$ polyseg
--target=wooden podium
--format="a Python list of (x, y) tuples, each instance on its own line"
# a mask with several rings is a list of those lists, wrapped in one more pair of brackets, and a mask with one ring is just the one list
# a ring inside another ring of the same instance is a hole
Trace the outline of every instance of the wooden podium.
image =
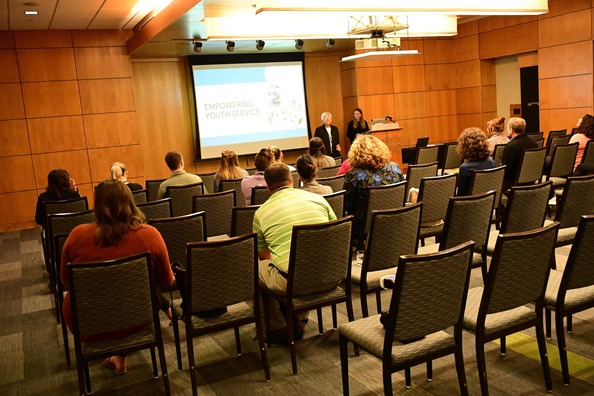
[(398, 123), (387, 123), (385, 124), (376, 124), (372, 125), (371, 134), (386, 143), (390, 150), (392, 155), (391, 160), (397, 163), (402, 168), (402, 157), (400, 137), (400, 132), (403, 128), (400, 127)]

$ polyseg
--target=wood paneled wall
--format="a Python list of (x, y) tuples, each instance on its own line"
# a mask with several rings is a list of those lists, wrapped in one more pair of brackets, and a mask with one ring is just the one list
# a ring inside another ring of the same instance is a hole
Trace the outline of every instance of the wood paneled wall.
[(37, 196), (46, 188), (48, 171), (57, 168), (66, 168), (76, 181), (82, 194), (88, 196), (91, 206), (93, 186), (108, 177), (110, 164), (115, 161), (125, 162), (130, 170), (131, 180), (143, 182), (144, 167), (139, 138), (130, 61), (125, 45), (130, 33), (119, 31), (53, 31), (0, 31), (0, 163), (3, 173), (0, 183), (0, 232), (32, 226)]

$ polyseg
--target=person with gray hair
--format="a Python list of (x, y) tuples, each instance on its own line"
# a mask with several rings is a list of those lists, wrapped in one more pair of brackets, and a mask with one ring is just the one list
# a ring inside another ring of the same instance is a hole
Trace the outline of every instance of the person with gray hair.
[(337, 127), (333, 125), (331, 125), (332, 121), (332, 114), (329, 112), (325, 112), (321, 114), (321, 119), (324, 124), (316, 128), (314, 135), (314, 137), (318, 137), (322, 139), (325, 148), (327, 148), (327, 154), (334, 158), (341, 157), (341, 150), (339, 138), (339, 131)]
[(508, 137), (510, 138), (510, 142), (505, 147), (502, 156), (502, 165), (506, 165), (503, 186), (503, 190), (508, 190), (513, 184), (520, 166), (522, 155), (524, 150), (538, 148), (537, 143), (529, 136), (524, 133), (526, 127), (526, 123), (524, 119), (519, 117), (511, 117), (508, 122)]

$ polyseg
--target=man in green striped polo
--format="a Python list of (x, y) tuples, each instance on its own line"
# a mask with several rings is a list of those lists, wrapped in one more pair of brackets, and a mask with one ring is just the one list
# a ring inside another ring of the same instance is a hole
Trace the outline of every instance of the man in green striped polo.
[[(258, 241), (259, 271), (259, 280), (260, 286), (281, 295), (286, 293), (288, 267), (290, 254), (292, 231), (293, 225), (316, 224), (330, 221), (336, 219), (334, 212), (325, 199), (319, 195), (292, 187), (294, 182), (288, 167), (282, 163), (274, 163), (269, 166), (264, 174), (268, 189), (272, 195), (256, 212), (254, 216), (253, 229), (257, 234)], [(270, 310), (271, 326), (271, 331), (280, 336), (286, 329), (286, 324), (278, 303), (270, 298), (271, 304)], [(308, 316), (307, 312), (299, 315), (299, 319), (295, 324), (295, 338), (300, 339), (303, 335), (303, 331)], [(315, 292), (315, 284), (310, 291), (299, 291), (305, 293)]]

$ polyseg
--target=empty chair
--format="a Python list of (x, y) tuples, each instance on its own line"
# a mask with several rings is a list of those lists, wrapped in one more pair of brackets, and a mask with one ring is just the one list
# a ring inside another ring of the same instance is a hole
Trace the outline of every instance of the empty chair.
[(549, 263), (554, 251), (554, 245), (559, 224), (555, 224), (534, 230), (516, 233), (502, 234), (498, 236), (494, 255), (483, 286), (469, 289), (464, 316), (464, 328), (476, 334), (476, 354), (482, 395), (489, 395), (484, 348), (484, 344), (496, 339), (500, 339), (500, 349), (503, 356), (506, 352), (506, 336), (534, 326), (547, 390), (552, 391), (552, 385), (543, 327), (543, 303), (546, 283), (549, 276)]
[(241, 235), (247, 233), (251, 233), (253, 230), (253, 222), (254, 214), (260, 206), (258, 205), (254, 205), (252, 206), (235, 206), (232, 208), (231, 227), (231, 237)]
[(468, 190), (470, 195), (475, 195), (485, 193), (489, 191), (495, 191), (496, 193), (493, 207), (496, 217), (495, 219), (497, 228), (499, 225), (499, 218), (497, 217), (499, 213), (499, 208), (502, 195), (503, 183), (505, 171), (505, 165), (498, 167), (489, 169), (473, 171)]
[(268, 190), (267, 186), (253, 186), (252, 189), (251, 201), (251, 205), (260, 205), (264, 203), (271, 195), (270, 191)]
[(493, 157), (496, 168), (502, 165), (502, 157), (506, 144), (496, 144), (494, 148)]
[(223, 192), (193, 196), (193, 203), (192, 210), (194, 213), (203, 211), (205, 214), (205, 222), (206, 236), (210, 237), (224, 234), (229, 235), (231, 232), (231, 212), (236, 203), (234, 190), (231, 190)]
[[(187, 259), (185, 267), (185, 283), (181, 299), (172, 301), (174, 334), (179, 368), (181, 370), (180, 340), (178, 325), (178, 317), (184, 321), (188, 357), (193, 396), (197, 394), (197, 380), (193, 338), (199, 336), (229, 329), (234, 329), (237, 352), (241, 356), (241, 346), (239, 336), (239, 326), (256, 322), (256, 331), (266, 380), (270, 379), (266, 348), (264, 341), (260, 318), (260, 307), (258, 295), (258, 265), (256, 236), (252, 233), (226, 240), (190, 243), (187, 247)], [(214, 317), (207, 317), (202, 312), (220, 309), (222, 307), (228, 308), (219, 315)], [(253, 301), (253, 308), (245, 302)]]
[(166, 196), (170, 197), (172, 201), (172, 212), (173, 216), (180, 216), (192, 213), (192, 197), (196, 195), (200, 195), (204, 193), (204, 186), (202, 182), (180, 186), (168, 186), (166, 189)]
[(540, 139), (535, 139), (535, 141), (537, 144), (537, 148), (539, 148), (539, 149), (544, 147), (545, 140), (543, 139), (545, 138), (538, 138)]
[(398, 262), (398, 256), (417, 253), (418, 238), (422, 204), (416, 204), (396, 209), (384, 210), (374, 210), (372, 213), (370, 229), (367, 239), (365, 252), (361, 266), (352, 266), (351, 284), (359, 286), (363, 318), (368, 316), (367, 295), (376, 293), (377, 313), (381, 311), (381, 294), (380, 277), (387, 275), (393, 275)]
[(335, 192), (343, 190), (344, 184), (344, 179), (345, 181), (344, 175), (338, 175), (340, 176), (335, 176), (323, 178), (317, 178), (316, 180), (319, 184), (329, 186), (332, 188), (333, 192)]
[(553, 188), (561, 187), (565, 184), (567, 177), (572, 175), (578, 148), (578, 142), (570, 144), (556, 145), (553, 150), (548, 172), (546, 176), (546, 180), (551, 180), (553, 183)]
[(219, 183), (219, 192), (231, 190), (235, 190), (236, 204), (238, 206), (245, 206), (246, 200), (241, 188), (241, 181), (244, 179), (232, 179), (230, 180), (221, 180)]
[(558, 145), (563, 145), (568, 144), (571, 137), (570, 135), (561, 135), (563, 136), (558, 136), (553, 138), (549, 141), (546, 143), (548, 143), (547, 148), (547, 155), (552, 155), (554, 148)]
[(551, 130), (547, 136), (547, 140), (546, 145), (549, 146), (550, 146), (553, 139), (558, 137), (565, 136), (567, 133), (567, 129), (564, 129), (560, 130)]
[(592, 269), (592, 257), (594, 257), (594, 216), (590, 215), (581, 217), (575, 240), (572, 246), (565, 268), (562, 273), (554, 270), (550, 272), (545, 295), (545, 307), (546, 337), (551, 338), (551, 311), (555, 311), (555, 322), (557, 338), (564, 383), (568, 385), (570, 380), (563, 322), (563, 318), (567, 317), (567, 331), (572, 332), (572, 314), (594, 307), (594, 273)]
[(345, 212), (344, 207), (346, 191), (345, 190), (341, 190), (330, 194), (323, 195), (323, 196), (332, 208), (337, 218), (344, 217)]
[[(267, 329), (270, 329), (269, 320), (268, 298), (273, 298), (284, 303), (286, 310), (286, 322), (292, 324), (296, 314), (314, 309), (318, 309), (318, 322), (320, 333), (324, 332), (321, 317), (321, 307), (346, 302), (348, 321), (354, 320), (351, 293), (351, 254), (350, 243), (352, 228), (353, 216), (348, 216), (341, 219), (319, 224), (299, 225), (293, 227), (288, 268), (286, 295), (278, 295), (271, 293), (268, 289), (263, 289)], [(293, 325), (287, 326), (289, 339), (293, 374), (297, 374), (297, 368), (294, 332)], [(334, 326), (336, 327), (336, 316), (333, 311)], [(309, 291), (304, 296), (301, 291)], [(270, 340), (270, 333), (266, 339)]]
[(336, 176), (338, 171), (340, 167), (340, 163), (336, 166), (322, 168), (318, 168), (316, 172), (316, 179), (318, 179), (318, 183), (320, 178), (323, 178), (332, 177)]
[(132, 191), (132, 193), (135, 204), (146, 203), (148, 200), (148, 191), (147, 189), (144, 189), (140, 190)]
[(215, 178), (216, 172), (212, 173), (198, 174), (195, 174), (200, 177), (203, 183), (204, 187), (204, 193), (212, 192), (216, 192), (215, 185)]
[(458, 169), (462, 163), (462, 161), (457, 151), (457, 143), (454, 142), (446, 145), (445, 152), (445, 157), (441, 173), (445, 174), (457, 172)]
[(172, 217), (172, 211), (171, 198), (163, 198), (165, 199), (150, 201), (145, 203), (137, 204), (138, 209), (143, 212), (147, 221), (150, 220), (155, 219)]
[(417, 148), (416, 159), (415, 164), (419, 165), (424, 164), (429, 164), (438, 161), (438, 157), (439, 147), (437, 146), (433, 146), (429, 147), (425, 147)]
[(539, 182), (541, 179), (546, 156), (546, 148), (542, 148), (540, 149), (529, 149), (523, 151), (519, 168), (513, 185), (516, 186), (532, 184)]
[(385, 395), (393, 395), (391, 373), (405, 369), (406, 386), (410, 388), (410, 367), (426, 362), (428, 379), (432, 380), (432, 369), (431, 360), (451, 354), (455, 354), (456, 368), (461, 395), (468, 395), (463, 359), (462, 338), (462, 321), (470, 275), (470, 265), (473, 243), (468, 242), (457, 247), (442, 252), (425, 255), (413, 255), (401, 256), (398, 263), (389, 311), (384, 329), (377, 315), (341, 325), (339, 329), (339, 337), (342, 373), (343, 395), (349, 395), (347, 342), (351, 341), (382, 361), (382, 372)]
[(155, 219), (151, 219), (148, 223), (156, 228), (160, 233), (166, 245), (170, 262), (184, 263), (186, 260), (186, 244), (191, 242), (206, 241), (205, 220), (205, 212), (199, 212), (177, 217)]
[(148, 191), (148, 201), (152, 201), (157, 200), (159, 188), (161, 184), (165, 179), (154, 179), (152, 180), (146, 180), (145, 183), (146, 190)]
[(437, 236), (441, 233), (450, 198), (454, 196), (457, 183), (457, 174), (437, 176), (420, 179), (421, 181), (418, 198), (418, 202), (423, 202), (423, 208), (419, 236), (422, 242), (426, 237)]
[[(86, 394), (91, 391), (88, 362), (118, 354), (124, 354), (143, 349), (150, 349), (151, 353), (154, 377), (158, 375), (154, 348), (158, 350), (161, 369), (166, 394), (170, 396), (170, 389), (160, 324), (159, 319), (159, 303), (154, 292), (156, 286), (150, 261), (150, 253), (146, 252), (141, 254), (121, 259), (102, 262), (68, 264), (68, 280), (72, 311), (78, 380), (79, 394)], [(120, 338), (109, 341), (90, 342), (91, 337), (103, 335), (107, 333), (128, 330), (137, 327), (139, 330), (124, 338)]]
[(406, 177), (408, 184), (408, 189), (415, 188), (419, 189), (422, 178), (427, 177), (437, 176), (438, 170), (438, 162), (434, 162), (429, 164), (413, 165), (409, 165)]

